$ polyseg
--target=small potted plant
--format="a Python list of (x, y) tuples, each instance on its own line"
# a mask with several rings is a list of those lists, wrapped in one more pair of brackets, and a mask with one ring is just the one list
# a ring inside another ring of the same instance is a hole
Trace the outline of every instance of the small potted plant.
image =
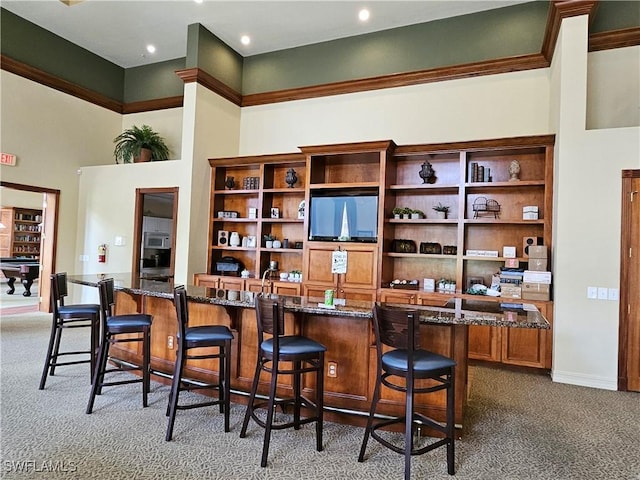
[(448, 212), (450, 208), (451, 207), (443, 205), (439, 201), (438, 205), (434, 206), (433, 210), (437, 212), (437, 214), (438, 218), (442, 219), (446, 219), (447, 217)]
[(393, 217), (396, 219), (400, 219), (402, 214), (403, 214), (404, 209), (401, 207), (394, 207), (392, 211)]
[(169, 156), (170, 152), (163, 138), (148, 125), (142, 125), (142, 127), (138, 127), (134, 125), (119, 135), (114, 140), (115, 145), (114, 154), (117, 163), (124, 163), (167, 160)]
[(412, 209), (408, 207), (406, 207), (402, 209), (402, 218), (405, 219), (410, 219), (411, 217)]
[(273, 242), (275, 238), (274, 235), (269, 234), (265, 234), (263, 237), (265, 242), (265, 247), (268, 248), (273, 248)]
[(411, 219), (420, 219), (425, 217), (425, 215), (423, 211), (418, 209), (413, 209), (411, 213)]

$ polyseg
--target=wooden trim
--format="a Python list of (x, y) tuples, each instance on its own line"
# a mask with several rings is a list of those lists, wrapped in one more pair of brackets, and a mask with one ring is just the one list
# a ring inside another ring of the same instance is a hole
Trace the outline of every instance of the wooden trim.
[(640, 27), (634, 27), (615, 31), (604, 32), (593, 34), (589, 36), (589, 43), (588, 52), (620, 48), (640, 45)]
[(338, 154), (371, 152), (388, 151), (395, 148), (395, 143), (391, 140), (385, 140), (381, 141), (362, 142), (327, 145), (305, 146), (297, 147), (306, 155), (312, 155), (321, 154), (329, 152), (333, 155)]
[(183, 95), (180, 96), (168, 97), (157, 99), (127, 103), (123, 105), (121, 113), (125, 114), (136, 113), (182, 107), (183, 105)]
[(208, 160), (211, 167), (214, 167), (220, 165), (227, 165), (231, 163), (235, 165), (257, 165), (273, 163), (293, 163), (297, 162), (301, 163), (305, 163), (305, 157), (302, 153), (292, 153), (269, 154), (259, 155), (244, 156), (230, 157), (225, 157), (211, 158)]
[(222, 82), (200, 68), (191, 68), (189, 69), (176, 70), (176, 74), (186, 83), (196, 82), (202, 85), (226, 99), (239, 106), (241, 106), (242, 100), (242, 95), (238, 92), (229, 87)]
[(550, 146), (555, 144), (555, 135), (541, 135), (539, 136), (526, 136), (473, 141), (469, 141), (452, 143), (443, 143), (416, 145), (398, 146), (395, 151), (395, 156), (407, 155), (416, 153), (427, 152), (438, 152), (443, 153), (470, 150), (476, 151), (483, 150), (491, 150), (497, 148), (526, 148), (538, 146)]
[(16, 190), (34, 192), (39, 193), (60, 194), (60, 190), (43, 187), (22, 184), (12, 183), (13, 182), (0, 181), (0, 186)]
[(552, 59), (560, 29), (561, 24), (563, 19), (583, 15), (592, 15), (595, 11), (597, 4), (597, 0), (555, 0), (550, 3), (550, 8), (543, 41), (542, 52), (543, 57), (550, 63)]
[(628, 350), (629, 334), (629, 317), (627, 309), (630, 300), (629, 279), (629, 264), (627, 253), (631, 245), (631, 209), (627, 207), (632, 189), (631, 179), (636, 178), (640, 178), (640, 169), (634, 170), (623, 170), (622, 174), (621, 205), (622, 203), (621, 224), (620, 273), (619, 322), (618, 357), (618, 390), (623, 391), (628, 391), (628, 371), (627, 364), (629, 352)]
[(83, 87), (79, 86), (36, 68), (23, 63), (5, 55), (0, 55), (1, 69), (20, 76), (78, 98), (108, 109), (117, 113), (122, 113), (123, 107), (122, 103)]
[(311, 98), (406, 86), (450, 80), (467, 78), (540, 68), (545, 68), (549, 66), (549, 62), (544, 59), (541, 54), (525, 55), (439, 68), (346, 81), (263, 93), (243, 95), (241, 107), (267, 104)]

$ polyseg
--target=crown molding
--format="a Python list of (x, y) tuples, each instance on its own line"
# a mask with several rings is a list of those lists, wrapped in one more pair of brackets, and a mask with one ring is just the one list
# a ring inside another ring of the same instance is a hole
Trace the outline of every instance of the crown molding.
[(136, 113), (182, 107), (183, 105), (183, 96), (175, 96), (173, 97), (168, 97), (144, 101), (132, 102), (123, 104), (122, 111), (123, 114)]
[(640, 26), (631, 28), (614, 31), (605, 32), (589, 35), (589, 45), (588, 49), (590, 52), (610, 49), (621, 48), (640, 45)]
[(590, 16), (594, 13), (598, 3), (598, 0), (555, 0), (550, 3), (542, 49), (542, 54), (550, 64), (552, 59), (560, 29), (561, 24), (563, 19), (575, 16), (586, 15)]
[(123, 107), (122, 103), (91, 90), (74, 84), (58, 77), (4, 55), (0, 55), (1, 69), (20, 76), (78, 98), (108, 109), (118, 113), (122, 113)]
[(201, 85), (202, 85), (226, 99), (241, 107), (242, 95), (208, 73), (200, 68), (193, 68), (178, 70), (175, 73), (182, 79), (184, 83), (189, 83), (196, 82)]
[(243, 95), (242, 100), (242, 107), (251, 106), (327, 96), (398, 87), (488, 75), (548, 67), (549, 63), (539, 54), (526, 55), (466, 64), (405, 73), (379, 76), (363, 79), (332, 83), (308, 87), (297, 88), (257, 94)]

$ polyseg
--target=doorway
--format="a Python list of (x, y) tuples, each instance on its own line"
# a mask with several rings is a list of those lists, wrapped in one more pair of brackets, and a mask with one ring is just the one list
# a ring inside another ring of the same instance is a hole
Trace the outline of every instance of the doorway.
[(172, 279), (174, 274), (175, 258), (175, 244), (178, 204), (178, 187), (171, 187), (167, 188), (136, 188), (134, 240), (134, 249), (132, 271), (135, 277), (143, 277), (147, 279), (165, 281)]
[(51, 312), (50, 303), (50, 285), (47, 280), (54, 271), (56, 255), (58, 219), (60, 196), (60, 190), (46, 188), (29, 185), (0, 181), (0, 188), (42, 194), (43, 198), (41, 233), (40, 267), (38, 277), (38, 291), (37, 310), (43, 312)]
[(618, 390), (640, 392), (640, 297), (638, 293), (640, 289), (640, 170), (623, 170), (622, 179), (621, 259), (619, 331), (619, 347)]

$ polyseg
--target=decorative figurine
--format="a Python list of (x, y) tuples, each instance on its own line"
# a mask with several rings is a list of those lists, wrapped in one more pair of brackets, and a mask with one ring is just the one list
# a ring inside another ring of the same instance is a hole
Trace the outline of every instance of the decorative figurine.
[(289, 188), (293, 188), (295, 184), (298, 180), (295, 170), (291, 167), (287, 172), (286, 176), (285, 177), (285, 181), (288, 185)]
[(423, 183), (431, 183), (432, 179), (433, 178), (435, 173), (433, 169), (431, 164), (426, 160), (425, 161), (422, 165), (419, 174), (422, 179), (423, 179)]
[(235, 181), (233, 176), (227, 176), (225, 180), (225, 185), (229, 190), (233, 189), (235, 185)]
[(509, 181), (517, 181), (519, 180), (520, 166), (519, 162), (516, 160), (512, 160), (509, 166), (509, 172), (510, 176)]

